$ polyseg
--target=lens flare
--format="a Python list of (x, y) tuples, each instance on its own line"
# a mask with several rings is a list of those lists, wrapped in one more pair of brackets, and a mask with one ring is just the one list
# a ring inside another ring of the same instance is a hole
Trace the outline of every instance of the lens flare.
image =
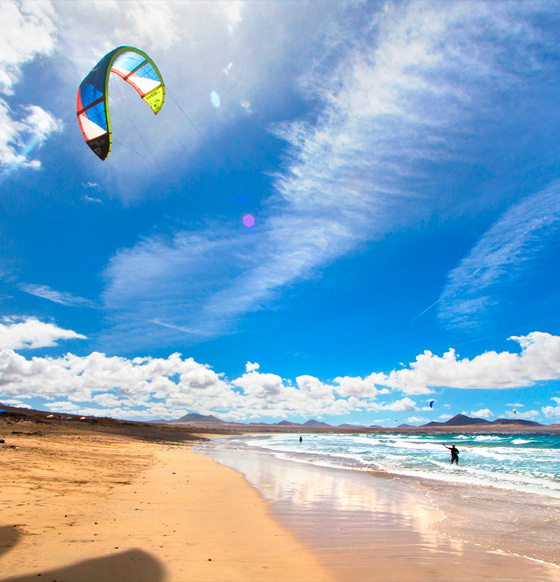
[(247, 214), (245, 215), (244, 215), (242, 220), (245, 227), (248, 228), (252, 228), (255, 224), (255, 219), (251, 214)]
[(210, 100), (212, 104), (215, 108), (219, 108), (221, 103), (220, 98), (218, 94), (214, 89), (210, 94)]

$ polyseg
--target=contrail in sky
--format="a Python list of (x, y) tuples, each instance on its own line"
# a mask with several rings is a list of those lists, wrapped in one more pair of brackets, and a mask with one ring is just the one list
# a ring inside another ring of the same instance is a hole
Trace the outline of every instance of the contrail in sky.
[(410, 320), (409, 324), (413, 322), (417, 319), (424, 314), (438, 303), (441, 301), (442, 297), (441, 297), (432, 304), (411, 320)]

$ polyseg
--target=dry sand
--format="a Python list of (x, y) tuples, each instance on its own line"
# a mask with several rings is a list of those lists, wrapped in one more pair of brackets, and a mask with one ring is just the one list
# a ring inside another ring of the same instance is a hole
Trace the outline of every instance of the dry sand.
[(294, 464), (290, 471), (285, 464), (272, 471), (273, 458), (260, 465), (268, 488), (275, 487), (284, 503), (268, 505), (242, 474), (192, 450), (192, 429), (123, 423), (93, 424), (75, 421), (0, 420), (0, 437), (7, 440), (0, 448), (0, 581), (96, 582), (281, 581), (316, 580), (443, 581), (524, 580), (560, 582), (560, 568), (490, 551), (443, 536), (429, 527), (440, 515), (430, 504), (407, 489), (358, 482), (341, 478), (340, 473)]
[(0, 436), (7, 440), (0, 450), (0, 576), (3, 581), (116, 582), (275, 580), (332, 580), (332, 576), (309, 550), (271, 516), (268, 506), (240, 474), (192, 451), (188, 444), (176, 445), (143, 441), (81, 427), (73, 429), (62, 423), (38, 426), (27, 421), (8, 426), (0, 423)]

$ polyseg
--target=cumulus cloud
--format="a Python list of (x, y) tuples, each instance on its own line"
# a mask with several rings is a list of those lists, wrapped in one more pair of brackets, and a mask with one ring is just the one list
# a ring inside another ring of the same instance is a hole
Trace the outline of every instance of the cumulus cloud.
[(532, 386), (541, 381), (555, 380), (560, 378), (560, 337), (542, 332), (533, 332), (525, 336), (512, 336), (510, 339), (518, 343), (522, 349), (520, 353), (488, 351), (471, 359), (466, 358), (460, 359), (452, 348), (442, 356), (438, 356), (427, 350), (406, 368), (378, 378), (378, 383), (411, 394), (420, 394), (429, 392), (432, 387), (445, 387), (467, 389), (499, 389)]
[(489, 419), (493, 417), (494, 415), (491, 410), (487, 409), (482, 409), (475, 411), (471, 411), (470, 414), (471, 417), (478, 418)]
[(539, 410), (527, 410), (529, 411), (513, 413), (513, 411), (508, 411), (504, 414), (506, 418), (515, 418), (529, 420), (534, 420), (540, 416)]
[(428, 422), (428, 419), (423, 417), (411, 416), (410, 418), (409, 416), (406, 420), (407, 423), (420, 424)]
[(553, 397), (551, 398), (556, 404), (556, 406), (546, 406), (541, 409), (542, 413), (547, 419), (560, 418), (560, 397)]
[[(346, 415), (352, 412), (413, 412), (421, 409), (407, 394), (420, 393), (434, 385), (461, 388), (501, 388), (531, 386), (538, 382), (560, 378), (560, 337), (538, 332), (514, 339), (521, 347), (521, 353), (486, 353), (471, 359), (457, 360), (455, 352), (449, 352), (442, 358), (424, 352), (408, 369), (395, 371), (389, 374), (375, 373), (365, 377), (338, 377), (330, 383), (310, 375), (299, 375), (293, 382), (273, 373), (260, 371), (259, 363), (247, 362), (245, 374), (231, 380), (207, 366), (175, 353), (165, 358), (139, 357), (129, 359), (96, 352), (82, 357), (71, 354), (56, 358), (26, 358), (13, 349), (54, 345), (57, 340), (85, 337), (30, 318), (20, 322), (4, 318), (0, 333), (0, 400), (39, 397), (56, 402), (60, 410), (85, 414), (101, 414), (129, 418), (176, 418), (186, 411), (218, 415), (225, 420), (244, 420), (252, 418), (303, 418)], [(558, 406), (543, 407), (542, 414), (547, 418), (560, 417), (560, 398), (553, 397)], [(491, 418), (495, 414), (488, 408), (470, 412), (472, 416)], [(529, 411), (517, 416), (525, 418), (536, 418), (539, 412)], [(394, 393), (405, 392), (405, 397)]]
[(17, 318), (19, 317), (2, 317), (0, 325), (0, 349), (8, 349), (13, 350), (26, 348), (31, 349), (55, 346), (60, 340), (71, 339), (87, 339), (86, 336), (77, 333), (73, 331), (60, 328), (54, 324), (42, 322), (33, 317)]
[(344, 396), (354, 396), (367, 399), (375, 399), (379, 393), (387, 393), (388, 390), (378, 389), (375, 383), (375, 375), (371, 375), (363, 379), (359, 377), (338, 377), (333, 380), (338, 385), (336, 389), (338, 393)]

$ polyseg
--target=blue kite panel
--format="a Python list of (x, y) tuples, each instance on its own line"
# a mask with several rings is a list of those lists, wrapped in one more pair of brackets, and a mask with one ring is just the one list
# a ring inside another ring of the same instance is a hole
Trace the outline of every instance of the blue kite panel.
[(82, 105), (84, 109), (89, 105), (104, 95), (104, 92), (98, 90), (97, 88), (90, 84), (80, 86), (80, 96)]
[(102, 128), (108, 131), (107, 114), (106, 116), (105, 103), (101, 102), (87, 110), (86, 114), (88, 119), (95, 123)]
[(136, 53), (126, 52), (119, 56), (115, 61), (114, 65), (116, 65), (120, 68), (124, 69), (130, 72), (140, 65), (140, 64), (146, 60), (143, 56)]
[(145, 66), (138, 70), (135, 74), (142, 78), (146, 78), (154, 80), (159, 81), (160, 79), (152, 65), (148, 62)]

